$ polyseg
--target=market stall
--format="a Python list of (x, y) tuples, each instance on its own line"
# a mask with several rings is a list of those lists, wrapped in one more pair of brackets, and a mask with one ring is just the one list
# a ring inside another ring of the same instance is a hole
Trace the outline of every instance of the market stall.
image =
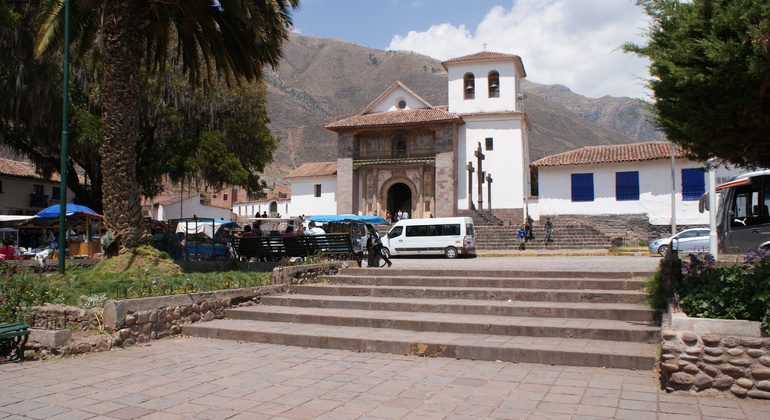
[[(88, 207), (71, 203), (67, 203), (65, 207), (66, 225), (66, 238), (69, 258), (94, 258), (96, 254), (102, 254), (101, 239), (103, 228), (103, 217)], [(56, 204), (37, 213), (34, 220), (42, 226), (43, 236), (50, 240), (60, 235), (58, 221), (60, 213), (60, 205)]]
[(186, 218), (169, 220), (168, 225), (169, 248), (174, 259), (195, 260), (225, 259), (229, 257), (229, 238), (233, 235), (233, 230), (239, 227), (235, 222), (209, 218)]

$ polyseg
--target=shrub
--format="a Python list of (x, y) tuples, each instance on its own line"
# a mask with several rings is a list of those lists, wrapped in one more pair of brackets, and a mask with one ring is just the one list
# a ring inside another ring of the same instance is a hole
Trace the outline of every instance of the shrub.
[(683, 266), (683, 281), (680, 287), (681, 306), (684, 312), (690, 316), (723, 319), (738, 319), (762, 322), (762, 330), (770, 334), (770, 250), (750, 250), (741, 262), (728, 267), (717, 267), (709, 254), (703, 258), (691, 254), (688, 263)]
[(58, 289), (51, 290), (47, 281), (43, 280), (41, 275), (36, 273), (30, 269), (8, 264), (0, 259), (0, 322), (6, 323), (13, 322), (20, 322), (29, 316), (29, 308), (48, 302), (52, 302), (56, 300), (58, 293)]

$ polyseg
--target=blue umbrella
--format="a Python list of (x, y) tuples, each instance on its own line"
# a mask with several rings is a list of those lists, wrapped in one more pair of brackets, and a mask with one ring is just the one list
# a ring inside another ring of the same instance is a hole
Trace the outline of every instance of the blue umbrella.
[[(71, 203), (67, 203), (65, 209), (65, 215), (70, 216), (76, 213), (87, 213), (95, 216), (102, 217), (93, 210), (85, 206), (75, 204)], [(58, 205), (53, 205), (37, 213), (35, 217), (41, 219), (58, 218), (60, 213), (60, 205), (56, 204)]]

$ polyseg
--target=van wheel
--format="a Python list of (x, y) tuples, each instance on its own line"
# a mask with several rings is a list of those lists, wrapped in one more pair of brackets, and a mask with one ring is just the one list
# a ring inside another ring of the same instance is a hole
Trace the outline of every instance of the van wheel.
[(456, 248), (449, 246), (451, 247), (447, 247), (444, 252), (447, 258), (452, 259), (457, 258), (458, 254), (458, 252)]
[(670, 246), (664, 245), (663, 245), (659, 247), (658, 252), (660, 256), (665, 256), (666, 253), (669, 247)]
[(383, 247), (381, 250), (381, 253), (385, 258), (390, 259), (390, 253), (388, 249), (388, 248)]

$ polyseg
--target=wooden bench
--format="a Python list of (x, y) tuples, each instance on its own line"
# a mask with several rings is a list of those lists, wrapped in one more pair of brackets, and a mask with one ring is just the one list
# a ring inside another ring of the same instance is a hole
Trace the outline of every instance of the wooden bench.
[(0, 357), (5, 357), (13, 360), (24, 361), (24, 349), (30, 333), (28, 329), (29, 325), (21, 323), (4, 323), (0, 325)]
[(269, 236), (232, 238), (231, 242), (237, 256), (247, 258), (254, 258), (264, 261), (278, 261), (287, 257), (307, 257), (315, 255), (355, 260), (360, 267), (363, 257), (363, 251), (354, 249), (349, 233), (331, 233), (318, 235), (282, 236)]

